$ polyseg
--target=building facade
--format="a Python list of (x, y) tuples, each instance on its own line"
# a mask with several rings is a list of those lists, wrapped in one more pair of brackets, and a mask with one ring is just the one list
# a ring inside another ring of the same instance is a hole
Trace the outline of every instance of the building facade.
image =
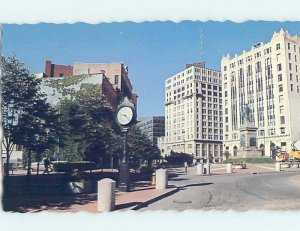
[(152, 116), (148, 117), (143, 117), (139, 118), (139, 121), (137, 125), (138, 127), (141, 131), (143, 133), (152, 141), (152, 144), (157, 145), (158, 145), (157, 141), (159, 137), (161, 137), (165, 135), (165, 117), (163, 116)]
[(221, 66), (222, 70), (224, 117), (223, 116), (224, 146), (224, 151), (228, 152), (230, 155), (235, 156), (241, 147), (240, 138), (240, 130), (242, 123), (242, 109), (247, 105), (250, 109), (250, 116), (251, 120), (257, 128), (257, 146), (262, 152), (263, 156), (272, 156), (272, 147), (279, 146), (286, 151), (290, 151), (293, 142), (299, 141), (300, 137), (300, 117), (297, 108), (300, 104), (300, 85), (299, 81), (300, 67), (300, 36), (292, 36), (286, 31), (282, 30), (273, 34), (271, 41), (265, 44), (261, 43), (254, 45), (250, 51), (245, 51), (241, 54), (233, 57), (227, 56), (222, 58)]
[[(56, 104), (64, 97), (69, 97), (67, 96), (63, 96), (63, 93), (59, 90), (62, 85), (64, 90), (71, 90), (75, 91), (79, 90), (82, 84), (91, 84), (100, 85), (101, 92), (98, 94), (103, 94), (113, 109), (116, 110), (120, 100), (120, 96), (118, 92), (113, 87), (108, 80), (105, 75), (100, 73), (101, 74), (95, 74), (75, 76), (61, 77), (54, 77), (42, 78), (41, 91), (47, 95), (47, 101), (52, 104)], [(67, 85), (68, 81), (64, 81), (64, 78), (74, 78), (74, 84)], [(60, 86), (58, 88), (54, 86)]]
[(73, 74), (73, 66), (69, 65), (68, 66), (64, 65), (57, 64), (53, 64), (52, 61), (48, 60), (46, 60), (45, 67), (45, 73), (46, 77), (57, 77), (72, 76)]
[(222, 116), (222, 90), (221, 73), (216, 70), (212, 70), (205, 67), (205, 63), (186, 64), (186, 69), (172, 76), (165, 81), (165, 136), (158, 141), (163, 156), (167, 155), (171, 152), (184, 153), (192, 155), (197, 159), (210, 157), (214, 157), (215, 159), (222, 158), (223, 121)]
[(74, 64), (73, 75), (90, 74), (103, 73), (108, 79), (114, 88), (120, 90), (122, 93), (124, 97), (128, 97), (132, 102), (135, 106), (137, 109), (137, 94), (133, 93), (133, 89), (128, 73), (128, 67), (126, 66), (122, 63), (83, 63), (75, 62)]

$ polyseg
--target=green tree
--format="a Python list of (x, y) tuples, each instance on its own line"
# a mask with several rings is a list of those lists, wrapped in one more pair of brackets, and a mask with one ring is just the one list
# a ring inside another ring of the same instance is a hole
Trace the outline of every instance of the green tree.
[(149, 167), (152, 162), (152, 160), (159, 159), (160, 157), (160, 151), (157, 146), (153, 145), (150, 139), (144, 134), (135, 126), (130, 130), (128, 138), (128, 151), (130, 156), (131, 164), (136, 167), (138, 167), (143, 164), (146, 163)]
[(61, 100), (59, 107), (63, 115), (61, 120), (63, 120), (69, 135), (64, 148), (64, 154), (70, 155), (69, 150), (72, 150), (76, 152), (76, 157), (80, 157), (85, 160), (99, 162), (108, 156), (113, 154), (111, 140), (116, 139), (116, 135), (117, 127), (114, 121), (114, 112), (109, 104), (101, 93), (101, 87), (98, 85), (90, 84), (81, 85), (81, 89), (68, 99)]
[[(15, 57), (7, 58), (7, 59), (3, 57), (1, 61), (2, 71), (2, 76), (1, 80), (2, 88), (2, 113), (3, 135), (4, 135), (2, 143), (5, 149), (7, 167), (9, 164), (10, 156), (14, 148), (15, 144), (19, 144), (27, 149), (29, 170), (28, 174), (30, 174), (31, 156), (32, 152), (38, 153), (46, 148), (51, 142), (51, 136), (55, 136), (57, 115), (54, 109), (51, 108), (49, 104), (46, 103), (45, 95), (40, 93), (40, 80), (29, 74), (29, 71), (20, 60)], [(6, 167), (6, 175), (9, 175), (9, 169)]]

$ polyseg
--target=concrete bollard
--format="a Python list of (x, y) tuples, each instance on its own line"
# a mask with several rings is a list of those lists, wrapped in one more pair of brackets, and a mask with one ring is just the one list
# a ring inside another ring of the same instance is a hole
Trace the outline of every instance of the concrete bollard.
[(276, 163), (275, 166), (275, 170), (279, 172), (281, 171), (281, 163)]
[(115, 207), (115, 193), (116, 183), (114, 180), (107, 178), (98, 181), (98, 197), (97, 210), (103, 212), (109, 211), (113, 211)]
[(203, 175), (203, 164), (201, 163), (200, 162), (197, 166), (197, 175)]
[(232, 165), (233, 164), (229, 163), (227, 165), (227, 173), (232, 173), (233, 172), (232, 169)]
[(210, 164), (208, 163), (206, 163), (204, 167), (205, 171), (205, 174), (208, 175), (210, 174)]
[(168, 186), (168, 173), (166, 169), (158, 169), (156, 172), (156, 189), (166, 189)]

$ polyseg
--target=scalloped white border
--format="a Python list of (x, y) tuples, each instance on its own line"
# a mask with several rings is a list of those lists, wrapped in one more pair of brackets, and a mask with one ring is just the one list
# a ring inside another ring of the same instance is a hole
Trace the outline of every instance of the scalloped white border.
[(163, 20), (161, 21), (171, 20), (177, 22), (184, 20), (202, 20), (200, 21), (214, 20), (218, 21), (231, 20), (237, 22), (242, 22), (248, 20), (270, 20), (283, 21), (288, 20), (295, 21), (300, 20), (299, 8), (300, 4), (299, 0), (201, 0), (185, 0), (183, 1), (169, 0), (86, 0), (82, 1), (76, 0), (0, 0), (0, 22), (5, 23), (36, 23), (40, 22), (63, 23), (67, 23), (84, 22), (89, 23), (110, 22), (133, 21), (137, 22)]

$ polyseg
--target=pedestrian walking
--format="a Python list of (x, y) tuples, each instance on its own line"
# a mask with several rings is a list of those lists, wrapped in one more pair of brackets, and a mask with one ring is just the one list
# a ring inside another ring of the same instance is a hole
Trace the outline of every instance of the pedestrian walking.
[(187, 173), (188, 165), (187, 161), (185, 161), (184, 164), (185, 169), (185, 173)]
[(49, 174), (49, 168), (51, 168), (51, 164), (52, 164), (48, 157), (45, 159), (44, 160), (44, 165), (45, 169), (43, 173), (41, 174), (45, 174), (45, 173)]

